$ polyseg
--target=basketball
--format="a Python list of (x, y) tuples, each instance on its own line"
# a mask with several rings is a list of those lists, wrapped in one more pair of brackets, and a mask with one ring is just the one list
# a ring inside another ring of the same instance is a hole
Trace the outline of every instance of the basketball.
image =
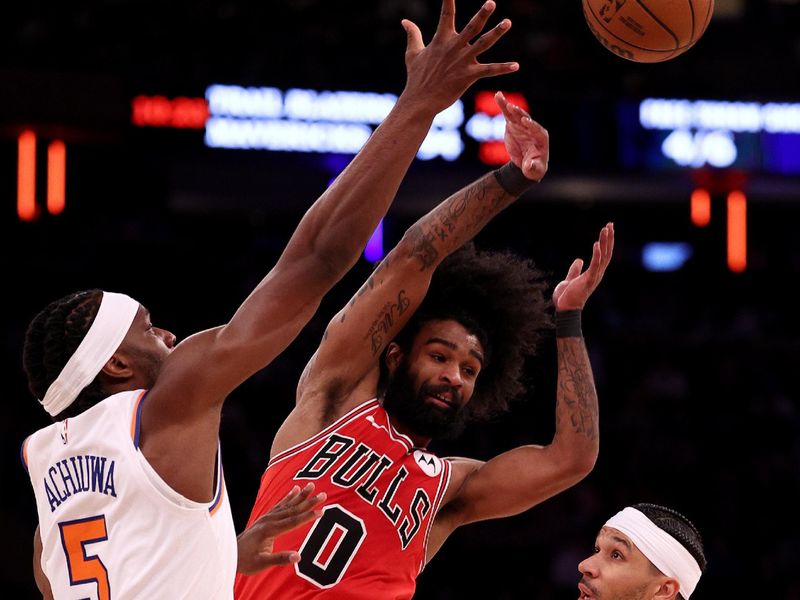
[(706, 30), (713, 12), (714, 0), (583, 0), (583, 11), (587, 24), (595, 36), (607, 49), (621, 57), (635, 62), (650, 63), (666, 61), (680, 55), (693, 46)]

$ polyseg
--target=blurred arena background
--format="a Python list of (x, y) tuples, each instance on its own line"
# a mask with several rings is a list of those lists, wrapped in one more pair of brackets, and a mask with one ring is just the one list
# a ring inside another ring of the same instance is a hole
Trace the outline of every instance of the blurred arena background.
[[(606, 51), (588, 31), (577, 0), (499, 0), (495, 19), (509, 16), (515, 24), (486, 60), (518, 60), (522, 69), (513, 75), (477, 84), (436, 128), (383, 224), (383, 247), (388, 249), (420, 214), (500, 160), (496, 123), (486, 91), (513, 91), (551, 133), (551, 169), (545, 181), (493, 222), (477, 239), (478, 246), (513, 249), (532, 257), (558, 282), (575, 256), (587, 257), (598, 228), (610, 220), (617, 226), (615, 261), (583, 316), (601, 401), (601, 454), (594, 472), (576, 487), (515, 518), (475, 525), (459, 530), (420, 577), (417, 598), (432, 600), (466, 597), (559, 599), (576, 598), (577, 562), (591, 551), (596, 531), (615, 510), (634, 502), (661, 502), (685, 513), (703, 532), (710, 566), (694, 598), (800, 599), (798, 504), (800, 497), (800, 399), (795, 371), (800, 345), (795, 286), (800, 267), (800, 45), (798, 0), (717, 0), (715, 17), (699, 44), (677, 59), (653, 66), (627, 62)], [(355, 144), (373, 125), (367, 116), (403, 89), (405, 37), (399, 19), (412, 18), (429, 36), (440, 12), (438, 0), (222, 2), (18, 2), (5, 7), (0, 26), (0, 257), (5, 284), (2, 305), (6, 414), (0, 421), (0, 525), (5, 535), (0, 571), (5, 598), (37, 598), (29, 563), (36, 517), (32, 491), (18, 459), (20, 442), (49, 419), (27, 392), (20, 356), (25, 325), (45, 303), (73, 290), (95, 287), (127, 292), (149, 306), (155, 323), (181, 337), (225, 321), (276, 259), (303, 212), (352, 157), (351, 149), (326, 142)], [(317, 316), (281, 358), (236, 391), (226, 408), (222, 431), (223, 459), (237, 528), (244, 527), (274, 433), (293, 403), (295, 383), (329, 319), (368, 274), (381, 246), (377, 238), (371, 251), (326, 299)], [(458, 442), (434, 444), (436, 452), (486, 458), (520, 443), (546, 442), (552, 434), (555, 385), (554, 343), (530, 367), (531, 390), (504, 419), (470, 428)], [(481, 3), (459, 1), (460, 25)]]

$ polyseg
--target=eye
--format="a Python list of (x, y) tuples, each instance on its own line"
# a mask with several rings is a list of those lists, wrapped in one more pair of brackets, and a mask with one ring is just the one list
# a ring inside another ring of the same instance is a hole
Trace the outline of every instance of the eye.
[(600, 552), (600, 551), (599, 547), (595, 545), (593, 548), (593, 553), (596, 554)]
[(443, 355), (436, 353), (432, 353), (431, 356), (434, 361), (439, 362), (445, 362), (445, 358)]
[(463, 370), (465, 374), (471, 378), (473, 378), (476, 376), (476, 372), (474, 368), (470, 367), (465, 367)]
[(624, 557), (618, 550), (614, 550), (611, 554), (612, 559), (619, 560), (620, 560), (624, 559)]

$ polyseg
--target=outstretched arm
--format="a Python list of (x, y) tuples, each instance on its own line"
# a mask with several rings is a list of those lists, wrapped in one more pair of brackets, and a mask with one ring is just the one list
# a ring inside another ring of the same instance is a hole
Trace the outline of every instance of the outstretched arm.
[[(520, 196), (521, 188), (508, 192), (494, 171), (451, 196), (412, 226), (351, 301), (331, 321), (319, 349), (307, 367), (298, 388), (298, 407), (279, 436), (291, 430), (295, 435), (277, 438), (274, 450), (311, 433), (365, 399), (361, 393), (352, 393), (358, 388), (374, 395), (379, 356), (388, 343), (402, 328), (425, 296), (434, 270), (443, 259), (474, 236), (497, 214)], [(547, 132), (519, 109), (508, 105), (502, 95), (497, 96), (508, 122), (509, 139), (517, 142), (521, 150), (518, 156), (511, 155), (515, 163), (526, 155), (525, 177), (518, 172), (516, 185), (524, 178), (530, 184), (541, 179), (547, 170), (549, 143)], [(510, 168), (504, 167), (501, 171), (506, 175)]]
[[(345, 171), (305, 214), (274, 268), (265, 277), (236, 312), (227, 325), (191, 336), (179, 345), (165, 362), (158, 380), (143, 406), (141, 443), (144, 454), (170, 486), (193, 499), (202, 499), (211, 494), (221, 407), (226, 396), (246, 378), (272, 361), (296, 336), (314, 314), (322, 297), (354, 263), (392, 200), (403, 177), (438, 112), (450, 105), (478, 78), (516, 71), (517, 63), (479, 64), (478, 57), (497, 42), (511, 25), (507, 19), (479, 37), (496, 5), (488, 0), (461, 33), (454, 30), (454, 0), (443, 0), (441, 19), (432, 41), (425, 47), (419, 29), (409, 21), (402, 22), (409, 38), (406, 52), (407, 84), (394, 108)], [(202, 481), (201, 491), (194, 488), (196, 481)]]
[(598, 241), (594, 243), (591, 263), (585, 272), (581, 272), (583, 261), (579, 259), (573, 262), (566, 279), (555, 288), (553, 298), (556, 309), (558, 370), (555, 436), (548, 446), (523, 446), (504, 453), (486, 462), (466, 459), (454, 459), (450, 489), (435, 524), (431, 547), (434, 551), (454, 528), (466, 523), (517, 514), (577, 483), (591, 471), (595, 463), (599, 447), (598, 404), (590, 362), (579, 328), (579, 314), (588, 298), (600, 282), (611, 258), (614, 241), (613, 224), (608, 224), (601, 231)]
[(482, 31), (495, 8), (494, 1), (487, 1), (462, 32), (456, 32), (454, 21), (454, 0), (445, 0), (437, 30), (430, 44), (425, 47), (419, 27), (406, 19), (402, 23), (407, 35), (407, 48), (405, 56), (407, 71), (407, 84), (396, 105), (357, 156), (303, 218), (279, 262), (278, 267), (312, 256), (327, 268), (317, 267), (322, 275), (320, 282), (327, 291), (355, 262), (370, 236), (395, 196), (401, 181), (432, 124), (434, 117), (453, 103), (479, 78), (509, 73), (519, 68), (516, 63), (479, 64), (476, 58), (494, 45), (512, 24), (506, 18), (472, 44), (468, 43)]
[(512, 72), (518, 68), (517, 63), (479, 64), (478, 57), (495, 44), (512, 24), (506, 19), (471, 43), (482, 31), (495, 8), (494, 1), (487, 1), (461, 33), (454, 29), (455, 0), (444, 0), (438, 28), (430, 43), (425, 47), (419, 28), (409, 20), (402, 21), (408, 37), (406, 53), (407, 82), (397, 104), (350, 164), (305, 214), (275, 266), (244, 302), (227, 325), (203, 336), (203, 345), (188, 340), (175, 353), (182, 356), (194, 346), (200, 345), (203, 352), (212, 351), (219, 360), (203, 379), (203, 386), (193, 393), (220, 403), (226, 394), (248, 376), (268, 363), (292, 340), (312, 316), (322, 297), (355, 262), (392, 201), (403, 177), (432, 124), (434, 117), (457, 100), (470, 85), (480, 78)]

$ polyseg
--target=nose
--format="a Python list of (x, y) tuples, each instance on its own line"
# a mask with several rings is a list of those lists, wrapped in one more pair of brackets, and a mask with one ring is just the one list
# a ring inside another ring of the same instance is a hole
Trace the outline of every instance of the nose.
[(171, 349), (175, 346), (176, 340), (176, 336), (172, 333), (170, 331), (158, 328), (159, 335), (162, 339), (167, 347)]
[(590, 577), (597, 577), (597, 564), (594, 559), (596, 555), (591, 555), (593, 556), (588, 557), (579, 563), (578, 568), (579, 572), (584, 575)]
[(452, 387), (457, 388), (461, 388), (463, 384), (463, 380), (461, 374), (460, 366), (456, 364), (448, 364), (443, 369), (440, 376), (442, 380)]

